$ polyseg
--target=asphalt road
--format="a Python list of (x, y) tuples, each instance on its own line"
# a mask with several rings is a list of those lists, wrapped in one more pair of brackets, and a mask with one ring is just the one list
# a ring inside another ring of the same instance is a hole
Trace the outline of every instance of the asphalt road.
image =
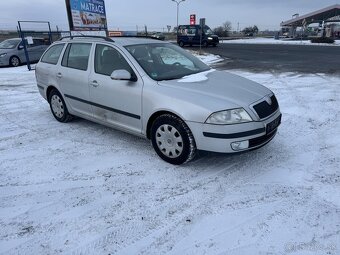
[[(324, 73), (331, 74), (340, 73), (340, 47), (332, 46), (321, 46), (299, 45), (269, 45), (247, 44), (221, 44), (215, 48), (211, 47), (203, 49), (206, 52), (219, 55), (225, 58), (225, 62), (221, 64), (221, 68), (226, 69), (245, 69), (255, 71), (290, 72), (315, 73)], [(193, 47), (196, 51), (198, 47)]]

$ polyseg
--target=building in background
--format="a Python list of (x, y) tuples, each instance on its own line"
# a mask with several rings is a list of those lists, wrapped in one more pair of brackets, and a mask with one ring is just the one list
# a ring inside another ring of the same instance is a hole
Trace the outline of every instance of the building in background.
[(292, 19), (285, 21), (281, 23), (282, 31), (283, 35), (291, 37), (308, 36), (315, 36), (322, 37), (324, 36), (329, 37), (340, 38), (340, 5), (336, 4), (316, 11), (305, 15), (299, 16), (298, 14), (294, 14)]

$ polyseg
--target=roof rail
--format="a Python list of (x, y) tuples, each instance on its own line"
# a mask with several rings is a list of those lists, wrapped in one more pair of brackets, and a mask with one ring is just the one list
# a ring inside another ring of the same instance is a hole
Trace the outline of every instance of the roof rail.
[(147, 39), (160, 40), (160, 39), (150, 36), (141, 35), (143, 36), (135, 35), (121, 35), (123, 36), (118, 35), (116, 36), (111, 36), (109, 37), (122, 38), (143, 38)]
[(59, 39), (59, 41), (61, 41), (65, 39), (69, 39), (73, 40), (75, 38), (91, 38), (102, 39), (109, 42), (113, 42), (115, 41), (111, 39), (111, 38), (103, 36), (99, 36), (83, 35), (77, 35), (75, 36), (66, 36)]

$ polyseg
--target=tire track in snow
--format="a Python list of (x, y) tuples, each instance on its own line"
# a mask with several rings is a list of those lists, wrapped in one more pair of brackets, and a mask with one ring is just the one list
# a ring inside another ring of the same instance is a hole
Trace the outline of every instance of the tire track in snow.
[[(74, 251), (74, 254), (81, 254), (86, 250), (85, 254), (91, 254), (100, 248), (105, 250), (107, 252), (119, 252), (123, 249), (132, 245), (140, 240), (147, 239), (151, 239), (155, 232), (159, 233), (159, 231), (166, 233), (173, 231), (191, 215), (192, 215), (203, 208), (211, 210), (215, 210), (213, 205), (223, 198), (228, 190), (232, 190), (236, 187), (250, 180), (259, 175), (263, 174), (263, 172), (250, 172), (250, 175), (246, 179), (242, 172), (241, 177), (239, 179), (226, 189), (221, 188), (227, 183), (230, 183), (230, 180), (235, 173), (240, 173), (240, 169), (237, 168), (244, 162), (233, 163), (227, 167), (223, 167), (225, 162), (225, 158), (221, 157), (217, 165), (220, 166), (216, 171), (207, 178), (206, 176), (200, 176), (196, 179), (185, 183), (185, 186), (190, 186), (187, 184), (197, 184), (187, 191), (171, 197), (176, 198), (171, 201), (166, 201), (166, 203), (156, 207), (160, 212), (172, 206), (189, 204), (179, 215), (175, 215), (170, 221), (174, 223), (166, 223), (159, 225), (155, 228), (149, 229), (146, 231), (142, 226), (139, 232), (134, 226), (132, 231), (130, 226), (124, 226), (123, 229), (119, 229), (105, 235), (98, 240), (86, 245), (86, 246)], [(131, 232), (134, 233), (142, 232), (145, 234), (137, 236), (137, 238), (129, 243), (125, 242), (117, 247), (111, 245), (118, 236), (124, 240), (131, 238), (136, 235), (131, 235)], [(215, 156), (205, 162), (205, 168), (209, 168), (216, 169), (216, 160)], [(199, 191), (208, 194), (213, 194), (213, 197), (208, 196), (203, 201), (195, 198), (199, 197), (197, 193)], [(209, 191), (205, 190), (209, 184), (213, 184)], [(152, 211), (146, 214), (151, 214), (154, 212)], [(111, 249), (107, 248), (106, 250), (105, 247), (110, 247)], [(233, 171), (227, 171), (231, 169)]]
[[(134, 243), (137, 241), (153, 235), (154, 232), (164, 231), (165, 229), (169, 228), (169, 223), (161, 223), (155, 227), (151, 228), (145, 228), (144, 224), (140, 224), (140, 220), (136, 223), (132, 223), (133, 227), (129, 225), (122, 224), (122, 228), (112, 230), (105, 234), (97, 240), (93, 241), (90, 243), (73, 251), (72, 254), (95, 254), (98, 248), (104, 249), (111, 244), (117, 245), (119, 247), (114, 247), (108, 252), (117, 252), (122, 249)], [(217, 177), (236, 166), (238, 164), (234, 163), (213, 173), (206, 176), (201, 176), (196, 180), (190, 180), (186, 185), (190, 183), (192, 184), (201, 183), (197, 186), (195, 185), (191, 186), (191, 189), (181, 194), (177, 194), (171, 198), (177, 197), (176, 199), (168, 200), (170, 197), (166, 199), (162, 200), (161, 207), (157, 206), (156, 209), (158, 211), (163, 211), (167, 208), (170, 208), (176, 205), (180, 204), (184, 204), (188, 201), (192, 201), (197, 195), (192, 193), (202, 187), (216, 181)], [(183, 212), (179, 220), (174, 221), (179, 222), (196, 209), (194, 208), (190, 211), (190, 207), (185, 210), (189, 210), (187, 213)], [(123, 240), (127, 240), (131, 238), (137, 234), (135, 233), (144, 233), (138, 236), (135, 240), (129, 242), (122, 242)], [(144, 214), (151, 215), (155, 213), (155, 211), (151, 211)], [(223, 160), (220, 160), (219, 165), (223, 165)], [(237, 170), (232, 171), (236, 172)]]

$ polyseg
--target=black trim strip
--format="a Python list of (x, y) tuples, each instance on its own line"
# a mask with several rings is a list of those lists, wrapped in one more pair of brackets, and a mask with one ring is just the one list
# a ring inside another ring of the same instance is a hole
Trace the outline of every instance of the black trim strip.
[(92, 102), (82, 99), (69, 95), (66, 95), (65, 93), (65, 97), (78, 101), (82, 102), (86, 104), (90, 104), (90, 105), (104, 109), (110, 111), (127, 116), (133, 118), (137, 119), (141, 119), (142, 118), (138, 115), (137, 115), (123, 111), (116, 109), (112, 108), (102, 105)]
[(259, 128), (261, 129), (257, 129), (249, 131), (236, 133), (228, 134), (223, 134), (213, 133), (203, 132), (203, 135), (206, 137), (212, 138), (225, 139), (229, 139), (240, 138), (255, 135), (265, 132), (265, 128)]
[(38, 88), (42, 90), (44, 90), (44, 87), (39, 85), (37, 85)]

